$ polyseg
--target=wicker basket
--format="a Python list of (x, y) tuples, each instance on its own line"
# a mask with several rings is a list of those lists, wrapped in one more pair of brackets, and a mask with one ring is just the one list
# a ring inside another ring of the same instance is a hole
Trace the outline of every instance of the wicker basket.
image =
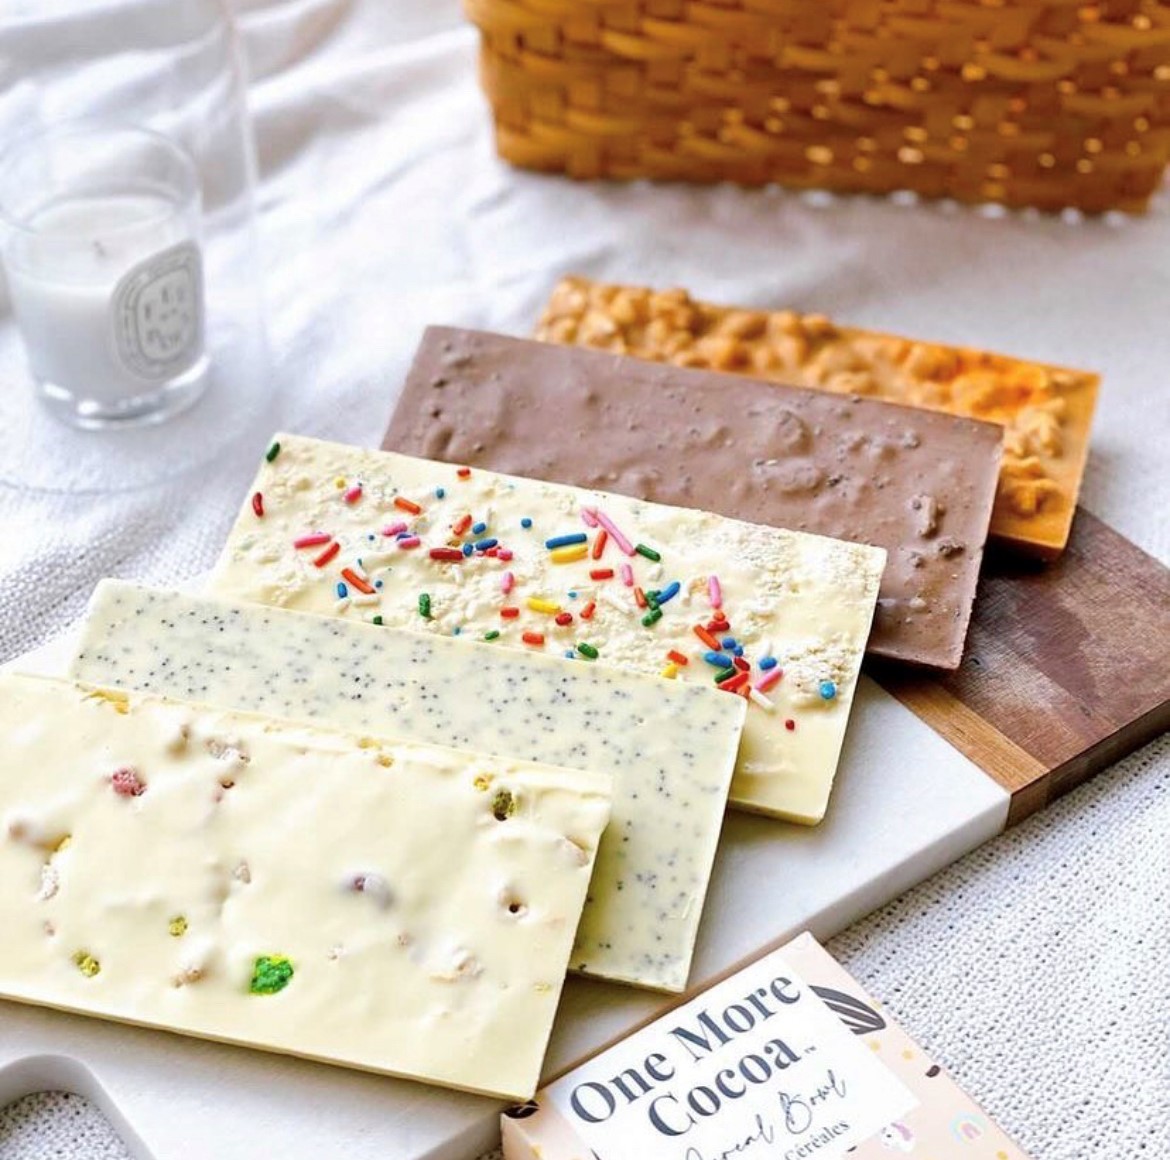
[(500, 155), (520, 166), (586, 178), (717, 180), (875, 192), (911, 190), (925, 196), (1095, 212), (1144, 209), (1170, 158), (1170, 4), (1150, 0), (673, 0), (464, 0), (469, 17), (482, 31), (482, 80), (493, 107)]

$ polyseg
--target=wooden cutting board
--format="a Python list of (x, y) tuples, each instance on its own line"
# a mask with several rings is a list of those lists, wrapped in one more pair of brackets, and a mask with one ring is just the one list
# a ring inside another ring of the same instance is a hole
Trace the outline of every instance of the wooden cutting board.
[(1004, 787), (1012, 796), (1008, 825), (1015, 824), (1170, 728), (1170, 570), (1083, 509), (1078, 509), (1069, 545), (1061, 558), (1045, 566), (988, 548), (962, 665), (955, 673), (926, 675), (882, 662), (867, 662), (867, 670), (881, 685)]

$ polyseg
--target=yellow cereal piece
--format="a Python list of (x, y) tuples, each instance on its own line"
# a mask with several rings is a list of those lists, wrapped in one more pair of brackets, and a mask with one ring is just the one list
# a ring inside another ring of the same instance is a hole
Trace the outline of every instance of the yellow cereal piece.
[(73, 957), (73, 961), (78, 968), (87, 978), (91, 978), (100, 973), (101, 968), (100, 963), (97, 959), (87, 952), (83, 951), (77, 951)]

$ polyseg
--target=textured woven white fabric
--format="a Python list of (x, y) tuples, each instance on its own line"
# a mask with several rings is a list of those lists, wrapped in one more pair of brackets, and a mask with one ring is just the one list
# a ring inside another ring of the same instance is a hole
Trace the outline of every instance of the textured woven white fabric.
[[(0, 490), (0, 660), (33, 647), (80, 613), (94, 580), (112, 574), (171, 584), (211, 565), (270, 429), (280, 427), (372, 445), (377, 442), (422, 325), (435, 320), (526, 333), (556, 276), (571, 270), (617, 280), (686, 285), (712, 300), (821, 310), (852, 322), (1096, 368), (1106, 376), (1084, 496), (1086, 506), (1160, 559), (1170, 558), (1169, 388), (1170, 210), (1162, 203), (1147, 220), (1090, 223), (727, 188), (578, 185), (510, 171), (494, 160), (487, 117), (475, 83), (474, 40), (452, 0), (237, 0), (250, 60), (262, 171), (261, 206), (277, 385), (270, 421), (219, 457), (215, 473), (130, 495), (81, 502)], [(1119, 1160), (1170, 1153), (1170, 746), (1165, 739), (837, 938), (831, 948), (1040, 1160)], [(99, 1117), (76, 1099), (38, 1097), (0, 1114), (0, 1156), (20, 1160), (118, 1156)], [(0, 317), (0, 343), (13, 341), (8, 319)]]

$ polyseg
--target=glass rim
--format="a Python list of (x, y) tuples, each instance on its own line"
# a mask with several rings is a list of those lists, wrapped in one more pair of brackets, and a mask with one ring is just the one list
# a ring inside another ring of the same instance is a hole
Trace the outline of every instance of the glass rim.
[[(35, 147), (74, 137), (131, 136), (160, 147), (177, 165), (182, 177), (179, 195), (168, 211), (156, 213), (131, 222), (102, 229), (102, 236), (114, 236), (159, 224), (169, 219), (177, 209), (189, 204), (199, 194), (199, 181), (194, 161), (186, 149), (167, 134), (134, 122), (105, 121), (93, 118), (73, 118), (26, 130), (18, 134), (0, 150), (0, 184), (6, 172), (23, 153)], [(32, 237), (51, 238), (53, 232), (36, 227), (10, 210), (0, 188), (0, 225), (11, 231)]]

